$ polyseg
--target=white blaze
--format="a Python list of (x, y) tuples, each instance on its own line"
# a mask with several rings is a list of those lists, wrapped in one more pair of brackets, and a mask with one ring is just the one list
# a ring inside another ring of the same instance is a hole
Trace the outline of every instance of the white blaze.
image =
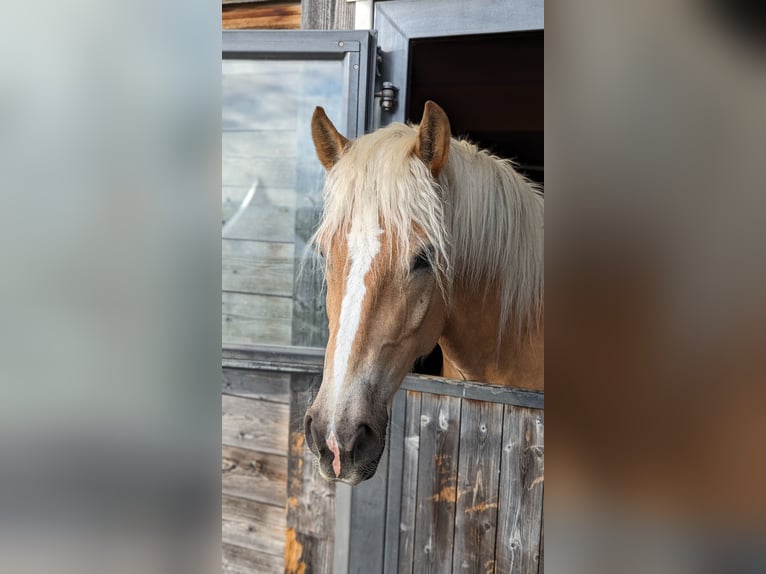
[(348, 236), (348, 252), (351, 264), (347, 279), (341, 307), (333, 364), (332, 377), (333, 388), (332, 409), (332, 416), (330, 422), (330, 431), (334, 431), (335, 412), (337, 403), (346, 375), (348, 364), (361, 319), (363, 303), (366, 291), (365, 278), (375, 257), (379, 253), (382, 230), (366, 231), (352, 229)]

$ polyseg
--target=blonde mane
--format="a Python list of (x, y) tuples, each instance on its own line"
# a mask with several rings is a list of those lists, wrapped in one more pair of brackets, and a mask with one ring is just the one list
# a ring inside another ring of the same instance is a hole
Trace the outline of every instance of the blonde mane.
[(456, 283), (474, 290), (493, 284), (499, 287), (501, 304), (500, 332), (511, 326), (519, 337), (536, 329), (541, 315), (544, 285), (543, 261), (544, 203), (539, 188), (516, 171), (511, 161), (498, 158), (466, 141), (452, 139), (448, 161), (436, 183), (423, 162), (413, 154), (417, 128), (395, 123), (352, 142), (327, 176), (323, 192), (324, 204), (322, 220), (310, 243), (329, 253), (329, 243), (339, 233), (348, 233), (354, 230), (383, 231), (383, 240), (390, 242), (402, 268), (409, 270), (412, 243), (433, 246), (430, 259), (447, 302)]

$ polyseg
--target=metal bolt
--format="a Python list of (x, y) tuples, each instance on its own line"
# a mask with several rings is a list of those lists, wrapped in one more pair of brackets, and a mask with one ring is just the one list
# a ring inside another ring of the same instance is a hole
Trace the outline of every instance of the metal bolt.
[(398, 88), (390, 82), (383, 82), (381, 91), (377, 92), (375, 95), (381, 98), (380, 104), (382, 109), (387, 112), (389, 112), (393, 110), (396, 104)]
[(338, 44), (339, 47), (343, 47), (344, 46), (344, 42), (343, 41), (339, 41)]

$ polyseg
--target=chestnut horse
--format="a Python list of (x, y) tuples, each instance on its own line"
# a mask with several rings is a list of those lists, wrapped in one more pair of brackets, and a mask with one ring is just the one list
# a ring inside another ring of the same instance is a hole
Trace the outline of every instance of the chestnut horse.
[(351, 142), (340, 134), (319, 106), (312, 118), (312, 135), (320, 161), (327, 170), (322, 220), (311, 243), (325, 256), (329, 332), (322, 385), (305, 418), (306, 443), (319, 461), (320, 472), (326, 479), (356, 484), (373, 476), (384, 448), (389, 411), (394, 395), (416, 359), (440, 344), (443, 354), (443, 377), (536, 389), (543, 389), (543, 199), (537, 186), (515, 171), (511, 161), (501, 160), (467, 142), (451, 138), (449, 120), (440, 106), (428, 101), (419, 127), (395, 123)]

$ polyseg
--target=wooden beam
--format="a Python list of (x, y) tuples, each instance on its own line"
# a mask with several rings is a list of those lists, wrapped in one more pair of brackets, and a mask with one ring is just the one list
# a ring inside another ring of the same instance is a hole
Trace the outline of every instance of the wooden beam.
[(222, 443), (227, 446), (232, 446), (264, 453), (269, 453), (283, 456), (287, 452), (288, 446), (288, 439), (286, 431), (289, 421), (289, 409), (288, 405), (226, 395), (222, 395)]
[[(316, 348), (292, 347), (275, 347), (271, 345), (230, 345), (223, 349), (222, 366), (228, 368), (265, 370), (276, 372), (322, 374), (324, 360), (324, 350)], [(403, 389), (513, 405), (539, 409), (544, 409), (544, 392), (512, 387), (507, 387), (467, 381), (460, 381), (425, 375), (409, 374), (401, 385)]]
[(498, 504), (498, 515), (495, 555), (495, 572), (518, 574), (539, 571), (544, 480), (544, 411), (505, 405), (500, 467), (501, 471)]
[(333, 573), (335, 519), (335, 485), (321, 477), (314, 463), (314, 457), (305, 445), (303, 419), (310, 400), (308, 387), (313, 376), (296, 374), (292, 376), (291, 393), (288, 472), (287, 526), (285, 545), (285, 574)]
[(260, 3), (258, 4), (267, 3), (273, 3), (275, 0), (222, 0), (222, 5), (227, 6), (225, 5), (237, 4)]
[(419, 441), (419, 459), (417, 475), (416, 512), (416, 522), (413, 547), (413, 573), (428, 572), (451, 572), (456, 506), (459, 496), (458, 487), (458, 457), (460, 437), (461, 399), (456, 397), (421, 394), (421, 421)]
[(230, 495), (222, 494), (222, 542), (251, 550), (262, 555), (270, 555), (281, 559), (284, 555), (286, 520), (284, 508)]
[(302, 28), (309, 30), (353, 30), (355, 26), (355, 8), (354, 3), (343, 0), (302, 0)]
[[(248, 499), (280, 507), (284, 511), (287, 497), (287, 457), (269, 453), (262, 453), (257, 451), (222, 445), (222, 493)], [(282, 532), (279, 537), (283, 541), (284, 537)]]
[(301, 6), (299, 2), (249, 2), (245, 3), (231, 2), (224, 1), (222, 16), (222, 29), (301, 29)]

